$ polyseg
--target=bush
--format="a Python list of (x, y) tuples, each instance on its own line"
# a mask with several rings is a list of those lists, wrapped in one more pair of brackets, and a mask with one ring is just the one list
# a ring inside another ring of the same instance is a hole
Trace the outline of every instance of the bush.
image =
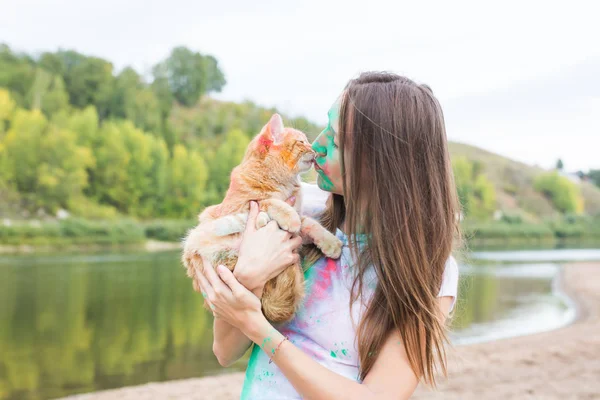
[(77, 218), (68, 218), (67, 220), (36, 223), (30, 222), (26, 223), (18, 222), (10, 226), (0, 226), (0, 243), (13, 245), (30, 244), (49, 244), (58, 243), (65, 244), (69, 243), (78, 244), (125, 244), (140, 243), (145, 240), (144, 227), (132, 220), (102, 221), (93, 221)]
[(149, 238), (164, 241), (181, 241), (186, 235), (188, 230), (197, 225), (197, 221), (179, 220), (158, 220), (146, 223), (144, 229), (146, 238)]
[(493, 222), (483, 223), (465, 222), (462, 227), (463, 231), (467, 237), (472, 237), (476, 239), (526, 239), (545, 240), (554, 238), (554, 232), (548, 225), (542, 224), (536, 224), (522, 223), (514, 224), (503, 222)]
[(534, 186), (537, 191), (545, 195), (553, 204), (556, 209), (563, 213), (582, 213), (584, 209), (583, 197), (578, 186), (567, 178), (560, 175), (557, 171), (542, 174), (535, 178)]

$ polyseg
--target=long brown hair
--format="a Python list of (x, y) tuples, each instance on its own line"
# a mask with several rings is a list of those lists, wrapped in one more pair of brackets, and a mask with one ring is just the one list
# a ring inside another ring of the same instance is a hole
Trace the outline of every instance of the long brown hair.
[[(377, 286), (358, 325), (358, 345), (361, 379), (365, 377), (373, 366), (378, 353), (391, 332), (400, 332), (413, 372), (427, 384), (434, 386), (436, 369), (446, 376), (446, 360), (444, 348), (446, 332), (438, 311), (437, 295), (440, 289), (446, 262), (461, 238), (458, 223), (459, 206), (448, 149), (442, 109), (430, 88), (394, 74), (368, 72), (349, 82), (343, 94), (340, 109), (339, 137), (344, 196), (332, 194), (320, 219), (322, 224), (332, 232), (343, 224), (351, 243), (357, 243), (357, 235), (366, 233), (366, 246), (360, 254), (356, 246), (350, 246), (358, 261), (356, 266), (358, 274), (353, 286), (352, 303), (362, 294), (364, 274), (371, 265), (377, 275)], [(318, 256), (314, 250), (307, 254), (304, 265), (311, 265)]]

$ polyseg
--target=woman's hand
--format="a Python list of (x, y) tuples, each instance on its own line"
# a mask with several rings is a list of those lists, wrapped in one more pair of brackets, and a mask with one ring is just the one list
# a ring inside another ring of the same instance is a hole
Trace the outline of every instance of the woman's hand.
[(251, 202), (248, 218), (240, 247), (238, 261), (235, 267), (233, 274), (241, 284), (250, 290), (259, 297), (261, 297), (265, 283), (282, 272), (287, 267), (300, 261), (299, 255), (295, 251), (302, 243), (302, 239), (298, 236), (294, 237), (288, 232), (279, 229), (277, 222), (272, 221), (260, 229), (256, 229), (256, 220), (259, 213), (257, 202)]
[(224, 266), (220, 265), (216, 269), (210, 268), (205, 268), (205, 274), (198, 274), (198, 278), (203, 295), (208, 302), (214, 316), (223, 320), (243, 332), (260, 321), (266, 321), (261, 309), (261, 302), (259, 298), (238, 282), (231, 271)]

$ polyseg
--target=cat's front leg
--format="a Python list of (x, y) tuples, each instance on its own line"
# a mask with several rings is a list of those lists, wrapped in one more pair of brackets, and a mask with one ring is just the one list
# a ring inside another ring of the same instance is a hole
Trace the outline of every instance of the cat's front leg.
[(303, 216), (302, 219), (301, 230), (300, 234), (303, 238), (310, 238), (313, 243), (322, 251), (325, 256), (336, 259), (340, 257), (342, 248), (342, 242), (333, 234), (326, 229), (315, 220), (309, 217)]
[(240, 213), (236, 214), (228, 215), (206, 223), (200, 225), (204, 231), (210, 231), (214, 235), (220, 237), (242, 232), (245, 230), (246, 223), (247, 221), (248, 213)]
[(280, 228), (294, 234), (299, 233), (301, 226), (301, 222), (300, 217), (295, 209), (287, 203), (281, 200), (275, 199), (267, 199), (259, 202), (260, 210), (266, 212), (269, 218), (276, 221)]

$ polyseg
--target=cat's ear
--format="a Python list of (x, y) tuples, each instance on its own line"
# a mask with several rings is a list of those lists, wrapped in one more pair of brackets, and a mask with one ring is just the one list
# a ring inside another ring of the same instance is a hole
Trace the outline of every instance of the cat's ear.
[(279, 114), (273, 114), (266, 126), (263, 129), (264, 139), (269, 142), (276, 145), (283, 142), (284, 132), (284, 127), (282, 119)]

